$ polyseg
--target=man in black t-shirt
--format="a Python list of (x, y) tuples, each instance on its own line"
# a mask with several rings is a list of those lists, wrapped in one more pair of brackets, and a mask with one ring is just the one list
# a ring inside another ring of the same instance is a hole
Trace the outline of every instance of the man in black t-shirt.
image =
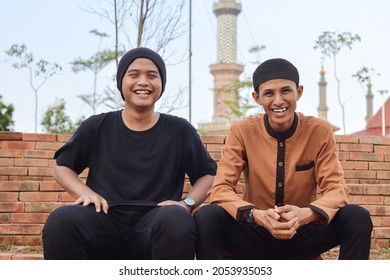
[[(124, 109), (93, 116), (84, 121), (69, 141), (55, 153), (56, 164), (53, 170), (54, 179), (69, 193), (76, 199), (74, 203), (57, 209), (48, 217), (43, 230), (44, 259), (193, 259), (195, 255), (195, 225), (191, 214), (194, 208), (204, 202), (207, 192), (211, 186), (216, 170), (216, 164), (209, 155), (194, 127), (184, 119), (155, 111), (155, 104), (164, 91), (166, 80), (166, 70), (164, 60), (155, 52), (146, 48), (135, 48), (125, 54), (119, 64), (117, 74), (117, 85), (125, 104)], [(193, 186), (186, 197), (182, 200), (184, 179), (186, 174)], [(78, 176), (89, 167), (88, 177), (85, 183)]]

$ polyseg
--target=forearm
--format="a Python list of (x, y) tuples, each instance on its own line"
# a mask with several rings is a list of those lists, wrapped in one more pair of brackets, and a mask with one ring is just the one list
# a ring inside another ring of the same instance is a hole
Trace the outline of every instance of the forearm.
[(88, 188), (89, 189), (86, 185), (79, 177), (74, 171), (67, 167), (55, 165), (53, 169), (53, 177), (56, 182), (62, 187), (71, 195), (76, 198), (79, 198), (81, 194), (85, 192)]
[(197, 207), (201, 204), (206, 200), (208, 191), (211, 187), (213, 183), (214, 177), (215, 176), (210, 175), (206, 175), (204, 176), (199, 178), (191, 189), (187, 195), (187, 196), (192, 198), (195, 202)]

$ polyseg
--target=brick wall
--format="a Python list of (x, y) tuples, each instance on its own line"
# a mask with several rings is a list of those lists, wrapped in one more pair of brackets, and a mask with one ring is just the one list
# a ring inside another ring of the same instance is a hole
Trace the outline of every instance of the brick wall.
[[(53, 155), (55, 151), (69, 139), (70, 135), (14, 133), (0, 132), (0, 244), (27, 245), (41, 245), (41, 231), (46, 218), (53, 209), (75, 200), (63, 190), (52, 180)], [(352, 192), (352, 202), (363, 206), (370, 211), (374, 225), (374, 230), (372, 236), (372, 248), (388, 248), (390, 244), (390, 138), (377, 137), (336, 136), (339, 150), (340, 160), (345, 172), (346, 181)], [(216, 161), (220, 161), (220, 153), (224, 144), (224, 136), (204, 136), (202, 138), (209, 152)], [(237, 187), (238, 191), (242, 191), (243, 187), (242, 181)], [(190, 186), (187, 182), (184, 187), (186, 191)], [(81, 176), (85, 178), (86, 172)]]

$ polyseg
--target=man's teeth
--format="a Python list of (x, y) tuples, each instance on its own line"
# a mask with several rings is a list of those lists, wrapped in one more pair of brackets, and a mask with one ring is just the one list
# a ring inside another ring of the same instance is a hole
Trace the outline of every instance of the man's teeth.
[(138, 90), (134, 92), (139, 95), (149, 95), (150, 93), (150, 91), (145, 91), (147, 90), (141, 91), (143, 90)]
[(281, 109), (272, 109), (273, 112), (277, 114), (281, 114), (287, 110), (287, 108), (283, 108)]

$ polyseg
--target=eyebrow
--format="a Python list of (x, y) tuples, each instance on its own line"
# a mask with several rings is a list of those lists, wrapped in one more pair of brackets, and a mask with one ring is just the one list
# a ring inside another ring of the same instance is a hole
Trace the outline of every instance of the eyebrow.
[[(126, 73), (137, 72), (141, 72), (141, 70), (139, 69), (128, 69)], [(148, 70), (146, 71), (149, 75), (151, 73), (158, 74), (159, 76), (159, 71), (155, 70)]]

